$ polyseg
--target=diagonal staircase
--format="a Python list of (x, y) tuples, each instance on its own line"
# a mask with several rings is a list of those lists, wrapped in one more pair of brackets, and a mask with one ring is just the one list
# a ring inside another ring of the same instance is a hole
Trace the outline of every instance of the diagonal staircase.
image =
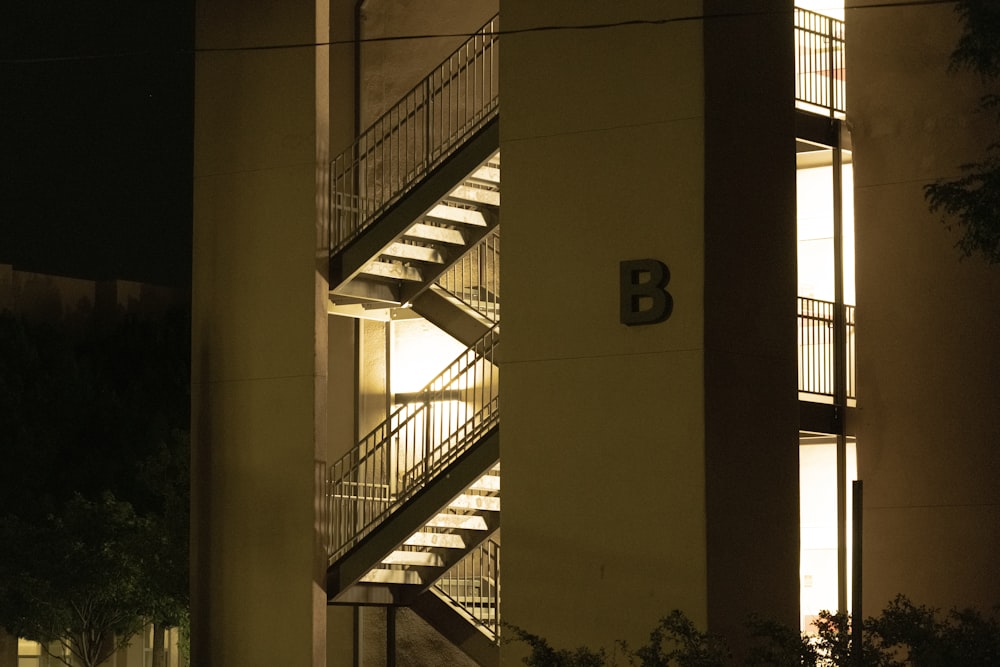
[(437, 277), (499, 224), (500, 184), (497, 17), (493, 18), (369, 127), (331, 166), (330, 287), (333, 304), (370, 303), (404, 305), (432, 284)]
[(327, 591), (329, 604), (408, 605), (481, 665), (498, 663), (499, 542), (500, 497), (498, 371), (495, 361), (499, 342), (499, 233), (500, 169), (496, 59), (498, 23), (495, 17), (366, 131), (331, 167), (330, 288), (331, 310), (406, 305), (469, 347), (421, 391), (395, 398), (402, 404), (351, 451), (328, 468), (322, 509), (328, 555)]
[(499, 343), (499, 324), (493, 326), (477, 343), (463, 352), (421, 391), (413, 394), (351, 451), (330, 466), (327, 479), (328, 519), (327, 545), (331, 564), (328, 574), (328, 597), (334, 603), (405, 604), (498, 528), (499, 524), (499, 371), (494, 362)]

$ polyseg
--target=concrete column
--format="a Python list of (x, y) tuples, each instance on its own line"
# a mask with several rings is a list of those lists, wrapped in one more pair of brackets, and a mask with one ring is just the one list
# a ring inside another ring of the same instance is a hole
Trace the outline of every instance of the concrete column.
[[(706, 622), (704, 332), (704, 75), (702, 22), (682, 19), (701, 16), (702, 2), (579, 3), (506, 0), (500, 4), (504, 31), (564, 24), (606, 24), (651, 17), (680, 19), (674, 23), (504, 35), (501, 48), (503, 203), (503, 342), (501, 347), (503, 498), (503, 619), (562, 646), (610, 647), (617, 638), (640, 644), (663, 615), (680, 608), (701, 626)], [(668, 321), (629, 327), (620, 321), (619, 263), (648, 257), (668, 265), (673, 312)], [(502, 664), (521, 664), (518, 645), (502, 646)]]
[(302, 0), (278, 4), (225, 1), (198, 3), (196, 29), (195, 152), (192, 353), (192, 659), (202, 665), (326, 665), (325, 557), (316, 530), (316, 500), (325, 458), (327, 345), (324, 231), (327, 94), (325, 49), (303, 46), (326, 40), (324, 3)]
[(983, 159), (997, 132), (994, 114), (977, 112), (978, 97), (987, 91), (974, 73), (949, 71), (949, 59), (961, 31), (951, 4), (919, 6), (852, 0), (847, 3), (848, 112), (854, 146), (856, 254), (858, 306), (858, 464), (865, 491), (864, 524), (864, 611), (874, 615), (899, 592), (920, 603), (944, 608), (974, 606), (989, 610), (1000, 597), (1000, 583), (993, 574), (1000, 543), (1000, 487), (995, 483), (1000, 469), (996, 414), (1000, 399), (1000, 356), (997, 351), (1000, 311), (995, 304), (1000, 288), (1000, 269), (977, 258), (961, 259), (955, 245), (959, 231), (946, 229), (939, 216), (928, 211), (922, 188), (928, 183), (960, 176), (959, 165)]
[(796, 349), (796, 238), (793, 11), (791, 0), (705, 0), (705, 42), (705, 368), (706, 477), (709, 629), (727, 637), (737, 655), (746, 643), (745, 621), (750, 612), (769, 616), (797, 628), (799, 587), (798, 424)]
[[(578, 3), (507, 0), (500, 5), (505, 31), (532, 26), (617, 23), (646, 18), (671, 19), (658, 24), (505, 35), (501, 50), (504, 276), (502, 431), (504, 487), (504, 618), (561, 646), (611, 646), (616, 638), (642, 643), (659, 618), (679, 608), (700, 626), (728, 634), (739, 650), (745, 613), (754, 611), (796, 624), (798, 587), (797, 420), (795, 350), (795, 193), (792, 6), (789, 2), (641, 2), (582, 6)], [(628, 327), (619, 320), (619, 262), (649, 257), (669, 267), (673, 313), (663, 322)], [(517, 647), (503, 647), (503, 664), (518, 664)]]

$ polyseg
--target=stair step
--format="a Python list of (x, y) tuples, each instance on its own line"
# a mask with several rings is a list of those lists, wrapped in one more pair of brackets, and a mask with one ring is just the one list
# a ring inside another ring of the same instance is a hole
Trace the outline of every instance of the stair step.
[(488, 530), (489, 528), (483, 517), (474, 515), (441, 513), (426, 523), (427, 527), (458, 529), (471, 530)]
[(363, 274), (380, 277), (411, 282), (422, 282), (422, 277), (421, 273), (417, 268), (394, 262), (372, 261), (365, 265), (362, 271)]
[(444, 264), (444, 257), (440, 251), (432, 247), (394, 242), (380, 254), (393, 258), (410, 260), (434, 264)]
[(444, 567), (445, 564), (441, 556), (433, 552), (423, 551), (394, 551), (381, 561), (384, 565), (400, 565), (424, 567)]
[(500, 477), (497, 475), (488, 474), (481, 477), (469, 487), (470, 490), (499, 492), (500, 488)]
[(500, 186), (500, 168), (487, 165), (478, 169), (469, 176), (467, 180), (496, 186)]
[(359, 581), (366, 583), (391, 584), (416, 585), (422, 585), (424, 581), (419, 572), (412, 570), (391, 569), (375, 568), (366, 573)]
[(438, 243), (457, 246), (466, 246), (466, 241), (465, 236), (459, 230), (444, 227), (440, 227), (421, 223), (418, 223), (413, 225), (404, 232), (404, 237), (413, 240), (417, 240), (432, 243)]
[(461, 203), (487, 205), (496, 207), (500, 207), (500, 194), (498, 191), (472, 187), (464, 185), (460, 185), (452, 190), (446, 197), (448, 200)]
[(500, 498), (496, 496), (484, 496), (468, 494), (462, 494), (452, 501), (449, 506), (456, 509), (474, 510), (500, 512)]
[(449, 533), (434, 533), (421, 531), (413, 534), (403, 543), (408, 546), (436, 547), (454, 549), (465, 549), (465, 542), (461, 536)]
[(425, 218), (432, 220), (478, 226), (486, 226), (486, 222), (484, 216), (476, 210), (457, 207), (444, 204), (438, 204), (425, 215)]

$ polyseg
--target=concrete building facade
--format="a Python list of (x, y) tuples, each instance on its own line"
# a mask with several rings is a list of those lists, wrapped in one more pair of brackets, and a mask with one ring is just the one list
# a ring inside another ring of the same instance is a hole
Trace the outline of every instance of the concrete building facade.
[(958, 258), (923, 200), (921, 187), (971, 159), (987, 129), (974, 115), (974, 82), (946, 73), (958, 26), (950, 8), (849, 4), (828, 17), (782, 2), (496, 2), (295, 1), (251, 6), (222, 0), (198, 3), (193, 304), (193, 659), (195, 664), (520, 664), (518, 645), (493, 646), (499, 620), (499, 552), (503, 543), (503, 619), (566, 646), (640, 642), (659, 617), (676, 608), (740, 646), (743, 621), (753, 611), (805, 629), (815, 611), (849, 604), (849, 481), (864, 481), (864, 610), (875, 611), (899, 591), (927, 604), (991, 606), (999, 593), (985, 575), (997, 545), (995, 375), (997, 272)]

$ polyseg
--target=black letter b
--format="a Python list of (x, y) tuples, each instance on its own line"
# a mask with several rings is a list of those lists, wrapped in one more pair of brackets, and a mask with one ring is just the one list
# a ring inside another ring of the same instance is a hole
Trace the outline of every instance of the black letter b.
[[(620, 262), (620, 319), (623, 324), (630, 326), (663, 322), (671, 316), (673, 305), (672, 296), (664, 289), (670, 280), (670, 273), (666, 264), (654, 259), (642, 259), (640, 260), (628, 260)], [(651, 307), (640, 310), (640, 300), (644, 297), (652, 301)], [(648, 278), (640, 283), (640, 277), (644, 274), (648, 274)]]

